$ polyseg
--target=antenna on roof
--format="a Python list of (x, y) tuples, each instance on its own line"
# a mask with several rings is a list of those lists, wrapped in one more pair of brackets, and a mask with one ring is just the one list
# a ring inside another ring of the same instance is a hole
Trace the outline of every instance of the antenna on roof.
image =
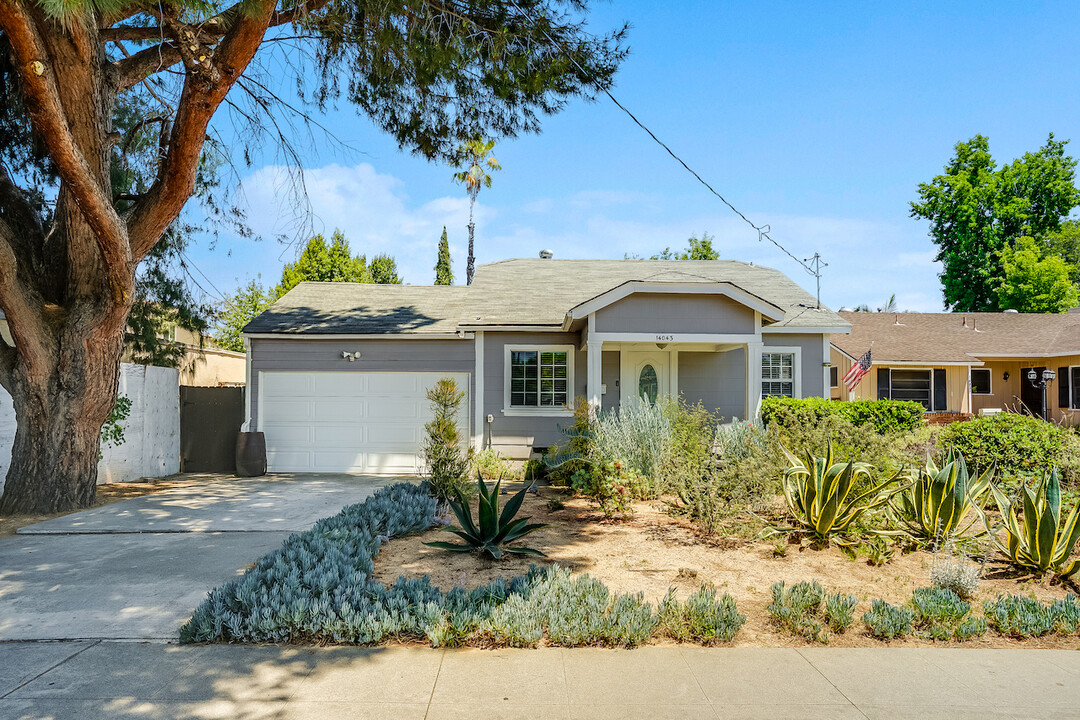
[(816, 309), (820, 309), (821, 305), (820, 298), (820, 294), (821, 268), (829, 266), (821, 261), (820, 253), (815, 252), (813, 256), (805, 260), (806, 263), (813, 263), (812, 267), (808, 267), (810, 274), (814, 276), (816, 280), (816, 287), (817, 291), (816, 302)]

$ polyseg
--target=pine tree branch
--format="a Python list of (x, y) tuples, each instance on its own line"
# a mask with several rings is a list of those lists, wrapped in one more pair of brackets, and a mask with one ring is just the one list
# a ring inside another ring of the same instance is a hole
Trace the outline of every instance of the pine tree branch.
[(248, 5), (243, 13), (237, 12), (226, 33), (211, 55), (202, 60), (195, 56), (188, 59), (198, 61), (185, 64), (187, 71), (166, 153), (155, 182), (129, 215), (128, 226), (133, 257), (139, 261), (151, 249), (171, 222), (176, 218), (194, 189), (196, 173), (209, 122), (231, 88), (239, 79), (259, 48), (276, 6), (275, 0), (261, 0), (257, 3)]
[[(92, 230), (106, 269), (114, 297), (121, 298), (130, 293), (132, 281), (128, 266), (130, 257), (124, 228), (105, 189), (99, 185), (87, 160), (76, 143), (67, 121), (48, 52), (38, 31), (32, 9), (27, 6), (27, 0), (7, 0), (4, 9), (0, 14), (0, 27), (10, 43), (32, 126), (47, 148), (58, 169), (62, 181), (69, 189), (86, 221)], [(73, 36), (74, 44), (85, 44), (85, 37)]]

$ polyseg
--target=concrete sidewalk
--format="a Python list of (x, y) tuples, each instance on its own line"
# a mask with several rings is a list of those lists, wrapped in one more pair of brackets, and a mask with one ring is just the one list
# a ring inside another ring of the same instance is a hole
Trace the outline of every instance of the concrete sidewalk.
[(748, 649), (669, 647), (616, 651), (593, 649), (497, 650), (435, 650), (424, 648), (308, 648), (265, 646), (185, 646), (107, 642), (0, 644), (0, 717), (13, 720), (135, 718), (282, 720), (355, 718), (616, 718), (620, 720), (678, 718), (974, 718), (1076, 718), (1080, 699), (1080, 654), (1071, 651), (960, 649)]

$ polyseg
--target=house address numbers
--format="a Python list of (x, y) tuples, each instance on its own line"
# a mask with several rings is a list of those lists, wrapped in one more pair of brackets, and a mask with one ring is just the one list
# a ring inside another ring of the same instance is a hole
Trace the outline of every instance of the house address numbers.
[(655, 341), (660, 342), (670, 342), (675, 340), (674, 335), (660, 334), (656, 334), (655, 337)]

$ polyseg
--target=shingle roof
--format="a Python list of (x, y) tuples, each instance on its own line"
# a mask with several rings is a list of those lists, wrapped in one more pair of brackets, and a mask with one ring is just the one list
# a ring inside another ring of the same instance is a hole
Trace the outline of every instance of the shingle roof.
[(498, 262), (478, 267), (471, 287), (302, 282), (243, 329), (248, 333), (316, 334), (446, 333), (468, 326), (560, 326), (569, 309), (628, 282), (680, 283), (726, 283), (781, 309), (785, 317), (770, 327), (814, 328), (847, 326), (845, 320), (827, 308), (815, 308), (814, 298), (778, 270), (734, 261), (660, 261), (523, 259)]
[(962, 313), (864, 313), (842, 312), (841, 316), (851, 323), (851, 333), (847, 335), (832, 335), (833, 344), (851, 357), (860, 357), (873, 344), (873, 361), (877, 363), (900, 362), (977, 362), (979, 357), (1030, 355), (1061, 355), (1080, 354), (1080, 314)]
[(246, 333), (320, 334), (441, 333), (455, 333), (461, 314), (461, 305), (468, 288), (456, 286), (430, 286), (386, 285), (328, 282), (302, 282), (244, 327)]
[(773, 326), (812, 327), (841, 327), (847, 325), (837, 314), (826, 308), (816, 309), (814, 298), (782, 273), (773, 269), (735, 261), (648, 261), (626, 260), (515, 259), (480, 266), (477, 270), (466, 307), (465, 325), (560, 325), (569, 309), (627, 282), (688, 283), (708, 283), (727, 282), (784, 310), (785, 318)]

